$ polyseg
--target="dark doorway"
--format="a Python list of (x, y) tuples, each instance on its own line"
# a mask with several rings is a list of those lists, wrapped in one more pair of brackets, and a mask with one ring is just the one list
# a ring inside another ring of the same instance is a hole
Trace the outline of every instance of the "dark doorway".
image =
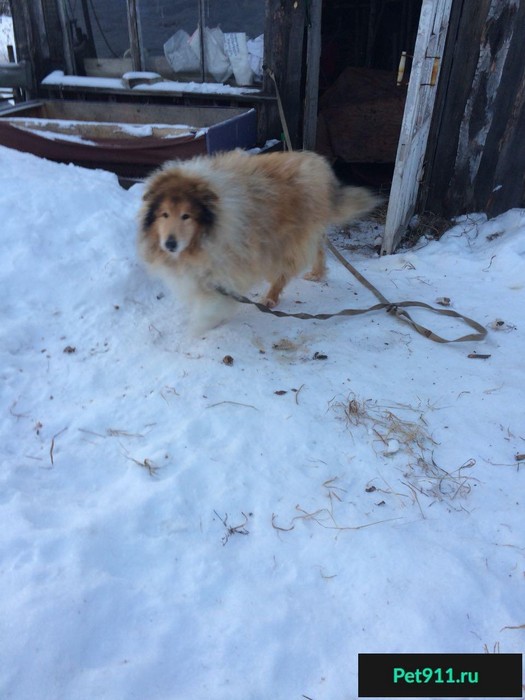
[[(320, 72), (319, 81), (319, 107), (316, 149), (330, 159), (339, 175), (344, 181), (370, 185), (388, 190), (392, 176), (404, 107), (410, 67), (410, 59), (415, 45), (422, 0), (324, 0), (322, 11)], [(405, 72), (401, 75), (398, 69), (404, 55)]]

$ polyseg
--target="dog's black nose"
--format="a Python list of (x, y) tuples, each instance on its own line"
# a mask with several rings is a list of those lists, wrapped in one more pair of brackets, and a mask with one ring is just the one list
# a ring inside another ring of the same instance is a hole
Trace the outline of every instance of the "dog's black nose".
[(166, 240), (165, 245), (166, 249), (171, 252), (174, 252), (177, 248), (177, 242), (176, 238), (172, 235), (170, 235)]

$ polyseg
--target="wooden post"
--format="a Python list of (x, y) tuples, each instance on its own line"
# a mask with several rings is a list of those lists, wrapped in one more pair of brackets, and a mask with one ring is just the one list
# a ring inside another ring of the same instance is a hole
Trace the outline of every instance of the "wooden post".
[(126, 0), (127, 4), (128, 25), (130, 40), (130, 50), (131, 52), (133, 71), (143, 71), (145, 67), (145, 62), (140, 33), (140, 19), (137, 6), (137, 0)]
[(319, 80), (321, 45), (321, 28), (322, 0), (311, 0), (309, 10), (309, 23), (307, 29), (307, 40), (306, 79), (303, 124), (303, 150), (314, 150), (316, 142)]
[(94, 37), (91, 20), (89, 12), (88, 0), (81, 0), (82, 14), (83, 19), (86, 30), (87, 42), (87, 55), (91, 57), (96, 57), (96, 51)]
[(198, 0), (199, 4), (199, 22), (198, 27), (200, 43), (200, 58), (201, 80), (204, 83), (206, 80), (206, 74), (205, 45), (206, 38), (205, 27), (206, 18), (205, 17), (205, 11), (204, 4), (203, 0)]
[(423, 0), (419, 25), (405, 107), (398, 146), (381, 251), (382, 255), (392, 253), (405, 232), (415, 209), (424, 168), (426, 152), (436, 94), (436, 86), (439, 75), (439, 67), (443, 55), (449, 20), (452, 0)]
[[(302, 98), (301, 94), (303, 71), (303, 49), (305, 21), (307, 0), (267, 0), (267, 14), (265, 26), (265, 57), (264, 62), (274, 73), (280, 92), (291, 138), (294, 149), (300, 144), (299, 127), (302, 112)], [(282, 130), (280, 126), (277, 108), (266, 111), (267, 131), (270, 136), (279, 134)], [(275, 92), (270, 78), (266, 75), (263, 88), (268, 95)]]
[(64, 0), (56, 0), (59, 19), (62, 30), (63, 42), (63, 54), (66, 71), (67, 74), (72, 75), (76, 74), (76, 70), (71, 29), (66, 10)]

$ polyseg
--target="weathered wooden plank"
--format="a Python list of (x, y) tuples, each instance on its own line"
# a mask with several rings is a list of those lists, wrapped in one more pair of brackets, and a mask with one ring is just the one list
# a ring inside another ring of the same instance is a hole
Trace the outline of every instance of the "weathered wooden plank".
[(511, 207), (525, 205), (524, 183), (525, 151), (523, 143), (524, 120), (525, 65), (523, 61), (523, 47), (525, 43), (525, 3), (514, 0), (480, 0), (479, 3), (462, 2), (455, 44), (450, 49), (452, 55), (450, 73), (442, 100), (443, 107), (439, 124), (436, 128), (435, 147), (428, 155), (431, 167), (427, 170), (426, 195), (420, 206), (444, 216), (453, 216), (475, 210), (484, 210), (493, 215)]
[(423, 0), (410, 80), (398, 147), (381, 253), (388, 254), (392, 252), (405, 232), (410, 219), (414, 213), (424, 166), (424, 160), (436, 94), (440, 63), (443, 56), (452, 0)]
[[(485, 114), (485, 126), (486, 138), (474, 185), (475, 201), (484, 203), (484, 209), (491, 216), (513, 207), (525, 206), (525, 150), (523, 146), (525, 119), (525, 63), (523, 57), (525, 42), (525, 4), (510, 2), (489, 18), (487, 29), (487, 44), (492, 47), (487, 89), (488, 102)], [(499, 75), (493, 75), (499, 70)]]

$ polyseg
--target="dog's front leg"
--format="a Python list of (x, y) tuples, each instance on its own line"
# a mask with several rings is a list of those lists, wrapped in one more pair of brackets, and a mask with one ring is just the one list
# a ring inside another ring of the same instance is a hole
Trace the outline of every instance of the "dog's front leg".
[(273, 281), (263, 301), (264, 304), (270, 308), (274, 307), (278, 304), (280, 295), (282, 291), (286, 285), (288, 281), (288, 277), (283, 274)]

